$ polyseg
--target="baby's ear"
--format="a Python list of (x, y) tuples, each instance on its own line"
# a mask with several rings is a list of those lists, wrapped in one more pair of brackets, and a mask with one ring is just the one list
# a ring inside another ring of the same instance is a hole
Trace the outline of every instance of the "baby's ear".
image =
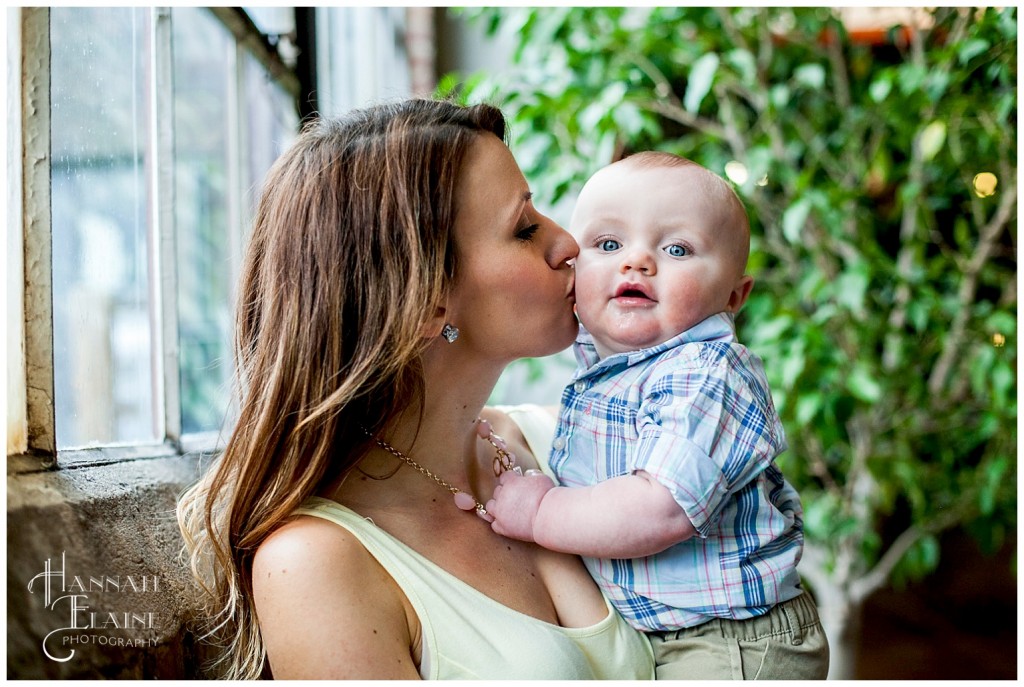
[(748, 275), (743, 275), (737, 283), (730, 294), (725, 310), (732, 313), (736, 313), (740, 310), (747, 300), (754, 284), (754, 280), (752, 276)]

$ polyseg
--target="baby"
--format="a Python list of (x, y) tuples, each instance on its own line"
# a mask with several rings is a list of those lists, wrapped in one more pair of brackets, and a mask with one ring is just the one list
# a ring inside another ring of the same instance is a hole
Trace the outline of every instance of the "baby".
[(549, 465), (562, 487), (537, 470), (521, 476), (506, 472), (487, 507), (495, 532), (559, 551), (579, 554), (616, 608), (633, 626), (648, 633), (655, 650), (658, 679), (825, 679), (829, 648), (812, 598), (802, 590), (797, 568), (803, 545), (801, 502), (774, 462), (787, 445), (760, 360), (737, 341), (733, 319), (749, 296), (754, 279), (744, 274), (749, 251), (749, 223), (742, 203), (725, 180), (689, 160), (665, 153), (638, 153), (599, 171), (583, 187), (569, 227), (581, 248), (575, 264), (577, 313), (582, 326), (575, 350), (579, 368), (564, 393)]

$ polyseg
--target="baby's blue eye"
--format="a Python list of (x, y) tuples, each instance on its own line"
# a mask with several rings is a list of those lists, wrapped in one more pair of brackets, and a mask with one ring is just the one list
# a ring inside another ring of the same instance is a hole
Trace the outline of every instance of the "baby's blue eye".
[(664, 249), (670, 256), (675, 257), (685, 257), (689, 252), (684, 246), (677, 244), (672, 245), (668, 246)]
[(618, 249), (621, 245), (617, 240), (607, 239), (599, 243), (599, 248), (603, 251), (610, 252)]

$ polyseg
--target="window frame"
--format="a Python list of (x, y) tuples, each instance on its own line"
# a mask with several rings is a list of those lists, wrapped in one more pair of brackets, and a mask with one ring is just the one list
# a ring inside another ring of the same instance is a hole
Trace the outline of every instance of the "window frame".
[[(155, 84), (150, 93), (147, 183), (151, 202), (147, 221), (153, 336), (154, 415), (163, 440), (82, 448), (58, 449), (56, 439), (53, 317), (50, 116), (51, 95), (50, 44), (50, 7), (6, 9), (4, 31), (8, 61), (8, 133), (7, 137), (8, 239), (8, 301), (9, 313), (23, 314), (8, 326), (8, 474), (94, 466), (126, 461), (221, 451), (227, 438), (220, 431), (182, 434), (179, 347), (179, 326), (174, 195), (174, 140), (172, 7), (150, 7), (151, 68)], [(245, 235), (241, 168), (245, 161), (244, 57), (253, 57), (299, 109), (300, 82), (242, 8), (206, 8), (225, 28), (235, 43), (234, 59), (226, 68), (229, 84), (227, 110), (232, 134), (227, 142), (230, 185), (227, 212), (232, 240), (237, 245)]]

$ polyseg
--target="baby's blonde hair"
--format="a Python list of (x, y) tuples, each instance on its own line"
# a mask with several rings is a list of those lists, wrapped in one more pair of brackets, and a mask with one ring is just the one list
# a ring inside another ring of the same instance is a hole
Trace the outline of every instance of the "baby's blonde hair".
[(628, 156), (613, 164), (631, 166), (639, 169), (660, 168), (692, 168), (700, 173), (698, 177), (701, 192), (710, 197), (713, 202), (723, 210), (723, 229), (730, 230), (737, 239), (735, 257), (741, 271), (745, 269), (749, 254), (750, 236), (749, 219), (744, 204), (730, 183), (710, 170), (693, 161), (678, 155), (662, 151), (643, 151)]

